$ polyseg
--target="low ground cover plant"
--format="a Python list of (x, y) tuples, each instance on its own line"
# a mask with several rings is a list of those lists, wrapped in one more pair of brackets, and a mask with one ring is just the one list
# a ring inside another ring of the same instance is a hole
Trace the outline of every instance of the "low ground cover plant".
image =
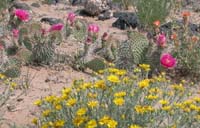
[(65, 127), (76, 128), (80, 127), (81, 128), (172, 128), (195, 127), (199, 126), (199, 109), (200, 98), (196, 96), (192, 96), (194, 90), (188, 89), (193, 85), (183, 80), (181, 83), (173, 83), (165, 77), (165, 73), (161, 73), (159, 76), (155, 76), (151, 78), (146, 77), (150, 69), (150, 65), (142, 64), (135, 68), (132, 75), (128, 75), (126, 71), (117, 69), (113, 67), (100, 71), (96, 80), (90, 82), (86, 82), (83, 80), (76, 80), (71, 87), (65, 88), (61, 91), (61, 95), (50, 95), (38, 100), (33, 103), (41, 109), (39, 116), (33, 119), (33, 123), (38, 126), (44, 128), (61, 128)]

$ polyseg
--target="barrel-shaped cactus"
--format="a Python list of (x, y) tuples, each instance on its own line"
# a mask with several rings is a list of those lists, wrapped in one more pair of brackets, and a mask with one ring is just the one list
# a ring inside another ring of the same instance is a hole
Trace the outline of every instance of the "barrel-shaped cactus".
[(52, 62), (54, 55), (54, 49), (53, 45), (45, 42), (46, 43), (39, 43), (35, 45), (32, 51), (34, 63), (35, 62), (39, 64), (50, 64)]

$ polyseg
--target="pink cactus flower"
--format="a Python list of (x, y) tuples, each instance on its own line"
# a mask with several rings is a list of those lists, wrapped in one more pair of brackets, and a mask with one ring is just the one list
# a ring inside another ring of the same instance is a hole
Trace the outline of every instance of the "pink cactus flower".
[(167, 40), (165, 34), (159, 34), (156, 40), (157, 44), (162, 47), (165, 47), (166, 46)]
[(44, 35), (48, 33), (48, 31), (46, 29), (42, 28), (41, 31), (42, 35)]
[(25, 22), (29, 21), (29, 15), (28, 11), (20, 9), (16, 9), (14, 12), (15, 16), (17, 16), (20, 20)]
[(0, 45), (0, 50), (3, 50), (4, 48), (4, 47), (1, 43)]
[(90, 24), (88, 27), (88, 31), (91, 33), (98, 33), (99, 31), (100, 30), (98, 25), (94, 24)]
[(14, 38), (18, 38), (19, 36), (19, 30), (17, 29), (13, 29), (12, 32)]
[(106, 32), (104, 32), (101, 39), (104, 41), (106, 41), (108, 37), (108, 33)]
[(86, 44), (90, 45), (91, 43), (92, 45), (93, 41), (92, 37), (88, 36), (86, 40)]
[(172, 57), (174, 56), (170, 55), (172, 54), (166, 53), (162, 55), (160, 59), (160, 62), (163, 67), (170, 69), (170, 68), (174, 68), (175, 67), (177, 62), (175, 58)]
[(68, 20), (71, 26), (74, 22), (76, 17), (75, 13), (71, 12), (69, 14), (68, 12), (67, 18), (67, 22)]
[(63, 29), (64, 25), (60, 23), (52, 25), (50, 29), (49, 28), (49, 32), (55, 31), (59, 31)]

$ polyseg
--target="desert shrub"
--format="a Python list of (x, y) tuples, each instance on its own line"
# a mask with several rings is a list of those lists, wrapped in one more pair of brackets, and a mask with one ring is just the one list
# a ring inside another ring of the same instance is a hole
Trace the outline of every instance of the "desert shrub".
[(82, 128), (138, 128), (142, 127), (147, 128), (164, 128), (175, 127), (179, 128), (186, 127), (199, 127), (199, 105), (200, 101), (199, 97), (191, 97), (191, 95), (195, 89), (191, 89), (191, 85), (184, 80), (180, 83), (176, 84), (172, 84), (166, 77), (164, 73), (150, 78), (145, 77), (150, 69), (149, 65), (141, 64), (139, 67), (134, 69), (134, 74), (129, 76), (125, 70), (121, 70), (111, 67), (107, 69), (99, 71), (98, 77), (93, 82), (86, 82), (83, 80), (78, 80), (74, 81), (71, 87), (64, 88), (59, 96), (51, 95), (45, 97), (34, 102), (41, 110), (39, 116), (33, 119), (33, 123), (42, 128), (64, 128), (66, 127), (75, 128), (79, 127)]
[(16, 82), (10, 78), (9, 78), (4, 75), (0, 73), (0, 86), (1, 84), (0, 91), (1, 89), (0, 94), (0, 127), (1, 125), (1, 121), (3, 121), (3, 115), (5, 111), (3, 108), (6, 104), (8, 102), (9, 98), (12, 94), (13, 88), (14, 90), (17, 86)]
[(191, 79), (196, 81), (199, 80), (200, 68), (200, 49), (199, 51), (200, 45), (199, 34), (197, 33), (192, 33), (189, 27), (189, 12), (184, 12), (183, 17), (183, 23), (177, 30), (172, 33), (172, 37), (177, 37), (172, 39), (173, 46), (173, 50), (172, 51), (175, 57), (177, 58), (178, 62), (177, 68), (176, 68), (179, 74), (185, 76), (190, 76), (190, 80)]
[(158, 20), (162, 22), (165, 21), (166, 17), (169, 15), (170, 11), (173, 7), (174, 1), (172, 0), (135, 0), (134, 5), (136, 6), (137, 10), (137, 14), (141, 23), (142, 23), (143, 27), (151, 27), (154, 21)]
[(8, 7), (9, 3), (13, 2), (11, 1), (13, 0), (1, 0), (0, 3), (0, 11), (1, 11), (6, 8)]
[(129, 6), (132, 5), (134, 0), (113, 0), (113, 2), (116, 2), (122, 4), (122, 6), (126, 9), (128, 9)]

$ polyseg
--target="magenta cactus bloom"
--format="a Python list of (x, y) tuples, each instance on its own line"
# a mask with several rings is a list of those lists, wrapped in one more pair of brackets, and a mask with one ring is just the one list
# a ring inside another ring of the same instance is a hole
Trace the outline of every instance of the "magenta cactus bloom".
[(175, 67), (177, 62), (175, 58), (172, 57), (174, 56), (170, 55), (172, 54), (166, 53), (162, 55), (160, 59), (160, 62), (163, 67), (167, 68), (171, 69), (169, 68), (174, 68)]
[(68, 20), (71, 26), (74, 22), (76, 17), (75, 13), (71, 12), (69, 14), (68, 12), (67, 18), (67, 22)]
[(59, 31), (62, 30), (64, 25), (60, 23), (52, 25), (50, 29), (49, 28), (49, 32), (55, 31)]
[(42, 35), (44, 35), (48, 33), (48, 31), (46, 29), (42, 28), (41, 31)]
[(90, 24), (88, 27), (88, 31), (91, 33), (98, 33), (99, 31), (100, 30), (98, 25), (94, 24)]
[(16, 9), (14, 12), (14, 15), (18, 17), (19, 20), (20, 18), (20, 20), (25, 22), (29, 21), (29, 15), (28, 11), (20, 9)]
[(159, 34), (156, 41), (159, 46), (164, 47), (166, 46), (167, 40), (165, 34)]
[(3, 50), (4, 48), (4, 47), (1, 43), (0, 45), (0, 50)]
[(14, 38), (18, 38), (19, 36), (19, 30), (17, 29), (13, 29), (12, 32), (12, 34)]

